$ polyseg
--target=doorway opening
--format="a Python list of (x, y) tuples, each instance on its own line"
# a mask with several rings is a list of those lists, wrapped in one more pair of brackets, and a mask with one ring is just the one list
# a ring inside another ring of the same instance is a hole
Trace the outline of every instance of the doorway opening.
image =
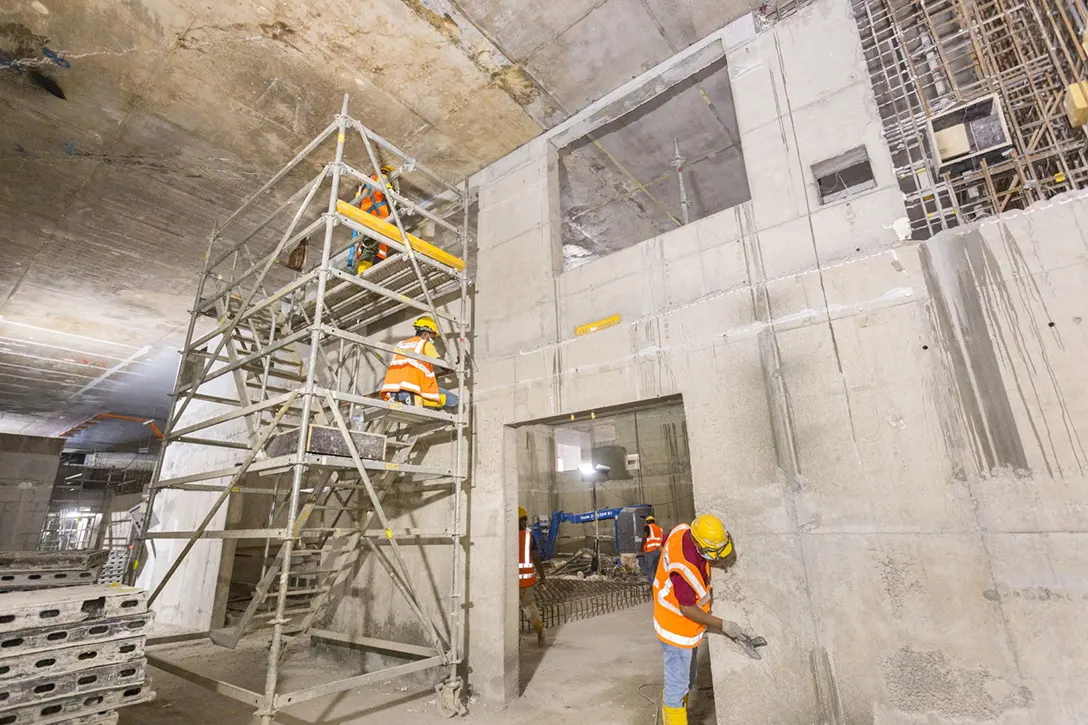
[[(526, 608), (521, 611), (520, 683), (523, 693), (553, 645), (574, 646), (564, 641), (577, 631), (578, 646), (587, 646), (587, 658), (603, 657), (610, 637), (618, 637), (630, 648), (644, 653), (641, 662), (648, 682), (661, 682), (661, 651), (652, 625), (652, 575), (644, 566), (645, 519), (651, 513), (666, 535), (677, 524), (691, 521), (695, 516), (687, 425), (680, 396), (526, 424), (517, 427), (518, 504), (527, 512), (527, 534), (545, 576), (532, 587), (534, 602), (546, 629), (544, 645), (540, 647)], [(701, 709), (711, 717), (692, 721), (713, 723), (713, 701), (707, 660), (699, 682), (704, 688)], [(525, 541), (519, 530), (519, 545)]]

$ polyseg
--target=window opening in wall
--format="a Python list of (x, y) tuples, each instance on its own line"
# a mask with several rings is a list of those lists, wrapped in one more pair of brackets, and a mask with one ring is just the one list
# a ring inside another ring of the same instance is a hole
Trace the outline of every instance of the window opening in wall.
[[(546, 574), (544, 582), (535, 584), (531, 596), (546, 626), (545, 649), (563, 634), (557, 630), (579, 619), (595, 618), (595, 626), (582, 637), (630, 624), (627, 610), (650, 601), (651, 589), (643, 549), (644, 520), (651, 512), (666, 536), (676, 524), (692, 521), (695, 515), (687, 426), (679, 396), (604, 413), (575, 415), (573, 419), (517, 427), (518, 502), (528, 513), (530, 536)], [(522, 688), (531, 679), (542, 650), (534, 641), (532, 623), (522, 611), (520, 677)], [(639, 609), (639, 632), (632, 632), (632, 647), (647, 646), (647, 656), (661, 657), (647, 609)], [(692, 712), (710, 715), (714, 710), (710, 688), (696, 687), (702, 702), (692, 702)], [(702, 660), (699, 677), (709, 679), (709, 662)]]
[(811, 168), (817, 181), (821, 203), (826, 204), (841, 200), (876, 187), (876, 182), (866, 148), (862, 146), (835, 157), (816, 164)]
[(691, 222), (751, 199), (744, 165), (727, 64), (723, 57), (616, 120), (580, 138), (559, 150), (559, 176), (564, 266), (565, 271), (677, 228), (684, 218), (676, 167), (677, 145), (683, 160), (683, 178), (688, 214)]

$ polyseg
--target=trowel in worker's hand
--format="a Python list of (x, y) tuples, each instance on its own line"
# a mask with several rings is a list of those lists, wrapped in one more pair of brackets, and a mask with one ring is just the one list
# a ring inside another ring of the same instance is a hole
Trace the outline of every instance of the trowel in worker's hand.
[(758, 649), (767, 645), (767, 640), (761, 636), (749, 637), (742, 634), (734, 640), (746, 655), (753, 659), (760, 660), (762, 659)]

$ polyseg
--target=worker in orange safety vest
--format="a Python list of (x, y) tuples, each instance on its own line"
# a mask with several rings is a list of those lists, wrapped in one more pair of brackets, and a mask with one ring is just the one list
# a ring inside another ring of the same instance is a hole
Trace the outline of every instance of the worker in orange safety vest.
[(536, 585), (545, 581), (544, 571), (537, 552), (535, 542), (528, 528), (528, 514), (525, 508), (519, 506), (518, 517), (518, 571), (520, 608), (537, 633), (537, 644), (542, 647), (545, 643), (544, 624), (536, 603)]
[[(380, 393), (383, 400), (397, 402), (409, 405), (456, 410), (458, 405), (457, 395), (448, 390), (439, 387), (432, 363), (397, 353), (388, 367)], [(433, 341), (439, 335), (438, 326), (431, 316), (422, 316), (414, 322), (415, 336), (396, 344), (396, 349), (417, 355), (441, 360)]]
[[(389, 253), (388, 246), (384, 243), (376, 242), (367, 238), (360, 239), (358, 231), (353, 230), (351, 239), (356, 243), (349, 249), (348, 270), (355, 274), (361, 274), (375, 264), (386, 259)], [(362, 211), (382, 219), (389, 217), (391, 212), (389, 199), (385, 193), (366, 184), (361, 184), (351, 204), (359, 207)], [(380, 168), (380, 176), (387, 179), (385, 186), (388, 191), (398, 191), (396, 182), (387, 180), (396, 171), (392, 166), (386, 165)], [(376, 182), (381, 183), (378, 173), (369, 177)]]
[(655, 576), (663, 542), (663, 531), (656, 523), (655, 517), (651, 514), (645, 518), (644, 523), (642, 553), (643, 573), (651, 584)]
[(697, 648), (706, 631), (727, 636), (752, 648), (765, 644), (765, 640), (755, 638), (735, 623), (711, 615), (712, 595), (710, 584), (710, 564), (726, 567), (732, 565), (733, 542), (722, 521), (714, 516), (705, 514), (698, 516), (691, 525), (681, 524), (674, 528), (665, 541), (653, 584), (654, 605), (653, 612), (654, 626), (664, 653), (664, 688), (662, 706), (662, 725), (687, 725), (687, 708), (688, 693), (694, 684), (697, 668)]

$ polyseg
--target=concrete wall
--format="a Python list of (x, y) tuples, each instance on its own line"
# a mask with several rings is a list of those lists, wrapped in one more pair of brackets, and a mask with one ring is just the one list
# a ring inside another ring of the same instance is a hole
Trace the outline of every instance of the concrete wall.
[(60, 453), (65, 443), (64, 439), (0, 434), (0, 551), (25, 551), (36, 550), (49, 506), (50, 497), (60, 463)]
[[(222, 571), (224, 539), (202, 539), (196, 543), (153, 605), (157, 622), (191, 631), (205, 631), (221, 624), (215, 615), (221, 613), (217, 607), (216, 593), (228, 589), (230, 570)], [(217, 491), (164, 490), (155, 497), (152, 531), (192, 531), (199, 525), (219, 496)], [(167, 448), (160, 476), (164, 480), (198, 472), (230, 467), (244, 458), (245, 451), (175, 442)], [(186, 543), (186, 539), (149, 539), (137, 585), (150, 591), (157, 586)], [(231, 407), (210, 402), (193, 400), (182, 415), (179, 428), (235, 410)], [(241, 418), (199, 432), (199, 438), (237, 442), (247, 442), (247, 429)], [(200, 392), (225, 398), (234, 398), (237, 389), (230, 374), (219, 377), (201, 386)], [(229, 507), (224, 505), (208, 525), (210, 530), (223, 530)], [(201, 482), (210, 485), (225, 485), (231, 479), (221, 478)], [(233, 540), (225, 543), (232, 552)]]
[[(1080, 431), (1088, 425), (1083, 366), (1088, 347), (1080, 309), (1088, 251), (1081, 228), (1088, 202), (1084, 194), (916, 244), (899, 238), (905, 215), (847, 1), (822, 0), (769, 30), (726, 46), (753, 200), (561, 275), (559, 271), (556, 174), (548, 137), (538, 139), (477, 176), (480, 199), (470, 577), (471, 598), (469, 654), (471, 682), (486, 698), (509, 699), (517, 692), (513, 546), (517, 500), (517, 465), (512, 423), (674, 394), (682, 394), (689, 430), (696, 509), (721, 516), (735, 535), (740, 557), (735, 571), (716, 577), (716, 612), (767, 635), (771, 645), (757, 664), (720, 639), (710, 641), (719, 722), (928, 723), (1076, 723), (1088, 717), (1085, 677), (1085, 521), (1088, 493)], [(821, 207), (811, 165), (865, 143), (878, 187), (844, 201)], [(574, 327), (618, 313), (622, 324), (577, 338)], [(503, 581), (507, 597), (493, 596)]]

